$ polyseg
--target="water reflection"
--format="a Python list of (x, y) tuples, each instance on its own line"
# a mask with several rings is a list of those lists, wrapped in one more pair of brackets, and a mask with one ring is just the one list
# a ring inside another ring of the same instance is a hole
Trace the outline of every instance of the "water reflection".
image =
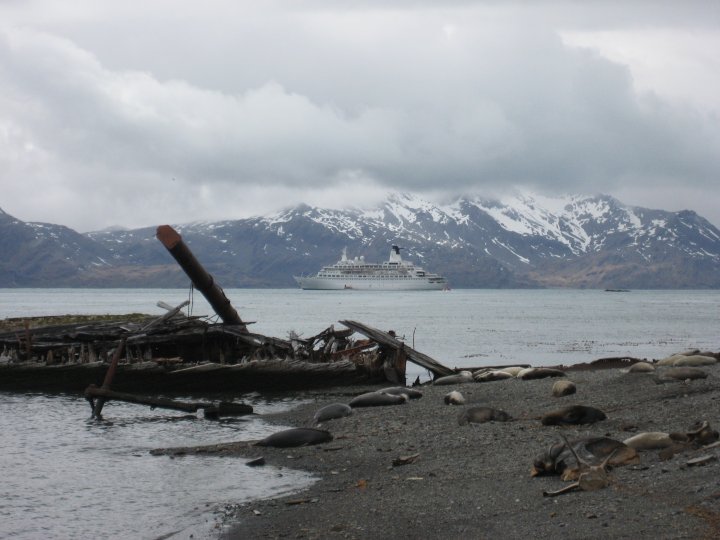
[[(0, 491), (0, 536), (11, 538), (52, 538), (103, 537), (156, 538), (164, 535), (201, 538), (211, 536), (215, 526), (214, 511), (225, 504), (241, 502), (295, 490), (314, 481), (305, 473), (266, 466), (261, 468), (246, 467), (244, 459), (188, 456), (177, 458), (148, 455), (152, 448), (220, 443), (262, 438), (279, 428), (264, 424), (258, 416), (209, 421), (185, 414), (175, 414), (112, 401), (106, 405), (104, 420), (89, 420), (89, 408), (82, 398), (67, 396), (20, 395), (0, 393), (0, 468), (4, 475)], [(247, 401), (261, 411), (288, 407), (298, 402), (284, 401), (280, 404), (250, 396)]]

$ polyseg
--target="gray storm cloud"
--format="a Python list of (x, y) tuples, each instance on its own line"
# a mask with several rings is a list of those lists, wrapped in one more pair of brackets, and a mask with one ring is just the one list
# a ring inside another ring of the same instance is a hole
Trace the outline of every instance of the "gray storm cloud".
[[(227, 200), (251, 194), (262, 200), (262, 189), (292, 198), (307, 190), (345, 192), (350, 203), (362, 183), (377, 188), (458, 193), (523, 185), (547, 191), (596, 192), (684, 185), (697, 191), (715, 184), (720, 170), (720, 124), (715, 116), (635, 89), (631, 70), (590, 50), (566, 44), (555, 27), (537, 23), (542, 11), (511, 17), (491, 1), (480, 12), (461, 2), (457, 11), (420, 7), (388, 17), (388, 11), (319, 9), (311, 1), (305, 9), (254, 13), (246, 7), (227, 19), (202, 11), (193, 19), (151, 12), (126, 34), (134, 13), (122, 10), (112, 25), (96, 7), (85, 22), (50, 13), (38, 28), (0, 23), (0, 162), (5, 178), (16, 182), (6, 195), (20, 199), (32, 188), (38, 205), (51, 205), (51, 196), (70, 201), (75, 193), (101, 207), (106, 197), (115, 202), (117, 216), (89, 211), (85, 227), (114, 223), (156, 200), (175, 215), (204, 219), (221, 212), (227, 218), (243, 212)], [(168, 193), (168, 180), (185, 189), (181, 196)]]

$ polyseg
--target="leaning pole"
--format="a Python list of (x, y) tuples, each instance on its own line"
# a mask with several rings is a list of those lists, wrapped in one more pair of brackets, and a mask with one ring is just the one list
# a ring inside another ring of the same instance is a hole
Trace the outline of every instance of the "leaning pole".
[(239, 326), (247, 332), (247, 327), (231, 304), (230, 300), (226, 297), (222, 288), (215, 282), (213, 277), (203, 267), (183, 241), (181, 235), (169, 225), (162, 225), (157, 227), (156, 237), (166, 248), (191, 280), (195, 288), (199, 290), (225, 324)]

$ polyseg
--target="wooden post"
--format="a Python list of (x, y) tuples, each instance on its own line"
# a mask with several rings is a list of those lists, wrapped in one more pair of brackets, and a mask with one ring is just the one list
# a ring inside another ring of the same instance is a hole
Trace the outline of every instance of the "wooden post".
[[(111, 363), (106, 374), (101, 388), (104, 390), (109, 390), (111, 384), (117, 369), (117, 365), (125, 347), (126, 342), (126, 338), (123, 338), (120, 342), (114, 353)], [(106, 397), (98, 397), (96, 402), (93, 397), (86, 394), (86, 396), (92, 407), (92, 418), (101, 419), (102, 409), (106, 400)]]
[(25, 336), (25, 340), (27, 360), (30, 361), (32, 357), (32, 336), (30, 332), (29, 325), (29, 321), (24, 319)]

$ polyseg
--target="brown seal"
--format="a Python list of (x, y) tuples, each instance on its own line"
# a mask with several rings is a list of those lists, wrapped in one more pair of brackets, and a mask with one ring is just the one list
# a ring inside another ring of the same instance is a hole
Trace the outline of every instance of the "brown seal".
[(254, 446), (261, 446), (283, 448), (294, 447), (317, 444), (331, 441), (333, 437), (328, 431), (312, 428), (291, 428), (273, 434), (260, 441), (256, 442)]
[(465, 425), (469, 423), (482, 423), (492, 421), (505, 422), (513, 419), (509, 414), (503, 411), (489, 407), (481, 406), (475, 406), (464, 410), (458, 417), (458, 425)]
[(542, 416), (541, 421), (542, 425), (568, 425), (589, 424), (604, 420), (607, 418), (606, 414), (602, 411), (596, 408), (582, 405), (573, 405), (549, 412)]
[(368, 392), (357, 396), (349, 402), (349, 406), (353, 408), (364, 407), (395, 405), (406, 403), (409, 399), (408, 394), (402, 393), (397, 395), (380, 392)]

